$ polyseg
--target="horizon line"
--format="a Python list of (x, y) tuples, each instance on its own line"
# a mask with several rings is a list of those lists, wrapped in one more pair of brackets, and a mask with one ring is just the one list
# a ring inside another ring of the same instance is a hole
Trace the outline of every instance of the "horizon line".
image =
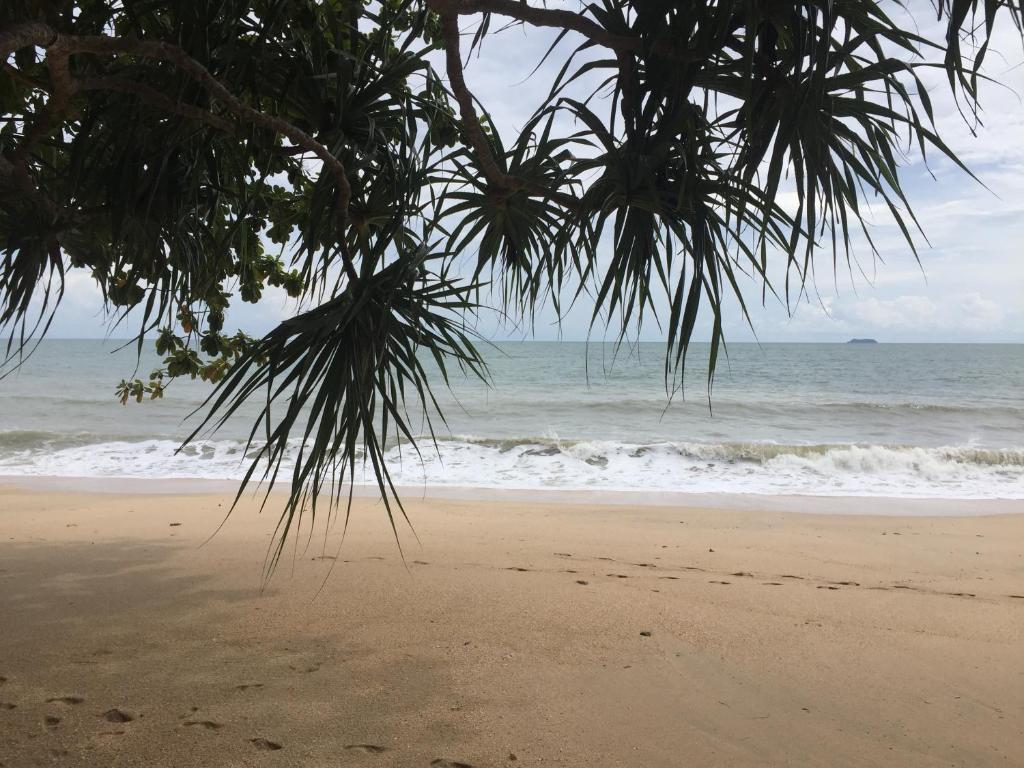
[[(1003, 341), (958, 340), (953, 339), (920, 341), (888, 341), (871, 337), (858, 336), (843, 339), (829, 340), (810, 340), (804, 339), (723, 341), (724, 346), (743, 344), (757, 345), (780, 344), (848, 344), (855, 339), (870, 339), (879, 345), (936, 345), (947, 344), (970, 345), (1024, 345), (1024, 339)], [(553, 339), (523, 338), (506, 337), (481, 339), (481, 343), (562, 343), (585, 344), (606, 344), (628, 346), (636, 344), (667, 344), (667, 339), (647, 339), (618, 341), (612, 340), (569, 338)], [(42, 339), (29, 341), (33, 344), (37, 341), (89, 341), (112, 342), (135, 342), (137, 337), (94, 336), (90, 337), (66, 336), (48, 336)], [(710, 340), (694, 340), (692, 344), (709, 344)], [(0, 337), (0, 342), (8, 343), (13, 340), (9, 337)], [(153, 341), (156, 337), (148, 337), (144, 341)]]

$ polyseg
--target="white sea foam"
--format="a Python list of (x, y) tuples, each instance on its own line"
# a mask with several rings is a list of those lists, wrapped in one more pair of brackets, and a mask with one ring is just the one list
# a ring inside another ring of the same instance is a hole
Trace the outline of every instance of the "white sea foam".
[[(387, 463), (396, 483), (405, 485), (458, 486), (519, 489), (634, 490), (709, 493), (791, 494), (953, 498), (1024, 498), (1024, 450), (992, 450), (968, 446), (928, 448), (872, 445), (783, 445), (767, 443), (670, 443), (633, 444), (611, 441), (560, 441), (554, 438), (494, 440), (463, 437), (440, 441), (436, 452), (428, 440), (421, 442), (419, 455), (408, 444), (391, 449)], [(44, 436), (12, 438), (9, 432), (0, 442), (0, 474), (95, 477), (239, 479), (258, 452), (235, 440), (199, 441), (178, 452), (176, 441), (160, 440), (87, 442), (86, 436), (76, 435), (71, 445), (60, 447)], [(360, 479), (369, 485), (375, 481), (368, 468)]]
[[(613, 347), (565, 343), (509, 343), (488, 351), (494, 388), (453, 376), (453, 394), (437, 387), (453, 438), (441, 440), (439, 457), (428, 440), (421, 441), (422, 461), (408, 445), (391, 451), (387, 461), (396, 482), (406, 485), (790, 494), (865, 495), (946, 498), (1024, 498), (1024, 345), (878, 345), (868, 349), (842, 345), (733, 345), (716, 378), (713, 398), (705, 400), (707, 347), (694, 347), (687, 398), (665, 396), (663, 345), (640, 345), (635, 354), (616, 357)], [(0, 381), (0, 473), (92, 477), (239, 479), (249, 466), (243, 439), (257, 419), (261, 395), (246, 403), (212, 440), (198, 442), (177, 454), (178, 440), (198, 424), (185, 416), (200, 407), (211, 390), (200, 382), (176, 381), (165, 399), (122, 407), (113, 396), (113, 381), (139, 365), (142, 372), (160, 366), (153, 352), (140, 364), (132, 349), (111, 356), (100, 342), (46, 341), (18, 375)], [(369, 469), (356, 478), (372, 486), (375, 477)]]

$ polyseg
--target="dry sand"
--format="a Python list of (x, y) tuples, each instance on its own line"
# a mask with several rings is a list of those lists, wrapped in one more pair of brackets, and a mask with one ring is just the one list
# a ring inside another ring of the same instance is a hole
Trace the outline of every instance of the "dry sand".
[(1024, 515), (948, 518), (860, 517), (674, 508), (553, 504), (542, 495), (528, 502), (412, 501), (408, 506), (421, 543), (404, 534), (405, 566), (380, 507), (360, 499), (343, 547), (336, 532), (289, 553), (266, 590), (260, 593), (260, 570), (275, 520), (244, 504), (217, 535), (202, 548), (227, 506), (224, 495), (147, 496), (0, 489), (0, 766), (480, 766), (1024, 766)]

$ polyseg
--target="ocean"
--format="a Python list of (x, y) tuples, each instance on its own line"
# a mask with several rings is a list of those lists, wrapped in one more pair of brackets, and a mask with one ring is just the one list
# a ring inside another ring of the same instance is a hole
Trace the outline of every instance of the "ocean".
[[(438, 444), (420, 440), (421, 457), (404, 444), (392, 447), (388, 463), (399, 485), (535, 489), (987, 499), (1024, 499), (1024, 345), (860, 344), (732, 344), (720, 362), (710, 400), (706, 384), (707, 347), (697, 344), (690, 350), (685, 389), (668, 398), (663, 375), (664, 345), (649, 342), (618, 349), (608, 343), (504, 342), (485, 349), (493, 379), (490, 388), (477, 380), (454, 379), (452, 392), (437, 388), (449, 425), (437, 424)], [(163, 400), (121, 406), (114, 397), (115, 384), (136, 370), (135, 347), (115, 351), (124, 342), (92, 340), (46, 340), (18, 372), (0, 381), (0, 475), (153, 478), (239, 478), (248, 466), (243, 444), (256, 408), (245, 410), (222, 430), (177, 451), (210, 387), (200, 382), (174, 381)], [(159, 361), (148, 349), (137, 369), (143, 378)]]

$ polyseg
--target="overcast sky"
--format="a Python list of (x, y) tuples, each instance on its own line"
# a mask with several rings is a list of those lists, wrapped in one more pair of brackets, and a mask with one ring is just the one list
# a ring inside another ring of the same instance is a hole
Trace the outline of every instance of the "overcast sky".
[[(822, 252), (817, 275), (817, 294), (796, 308), (792, 318), (777, 301), (753, 308), (753, 322), (759, 341), (841, 341), (853, 336), (871, 336), (883, 341), (939, 342), (943, 341), (1024, 342), (1024, 56), (1019, 38), (1009, 23), (1000, 27), (988, 58), (987, 73), (997, 82), (983, 86), (983, 125), (974, 137), (958, 112), (940, 73), (933, 74), (929, 82), (941, 134), (987, 186), (987, 190), (934, 154), (931, 158), (931, 174), (919, 158), (913, 158), (903, 172), (904, 186), (931, 244), (921, 243), (919, 266), (894, 225), (884, 217), (877, 218), (873, 234), (884, 262), (873, 263), (867, 248), (858, 248), (864, 274), (851, 274), (844, 266), (833, 276), (830, 253)], [(468, 62), (467, 80), (504, 132), (510, 132), (525, 121), (549, 86), (554, 63), (527, 77), (550, 43), (551, 36), (540, 30), (510, 30), (484, 48), (484, 55)], [(105, 325), (98, 292), (86, 274), (71, 273), (63, 304), (50, 335), (67, 338), (129, 335)], [(232, 324), (255, 334), (263, 333), (295, 309), (273, 290), (261, 304), (232, 306)], [(537, 319), (535, 338), (586, 339), (590, 307), (582, 306), (557, 325), (550, 310)], [(727, 338), (733, 341), (755, 340), (735, 307), (726, 319)], [(484, 329), (495, 338), (523, 338), (523, 332), (487, 321)], [(934, 34), (935, 26), (926, 12), (916, 17), (923, 33)], [(663, 337), (658, 328), (649, 323), (641, 336), (652, 341)], [(751, 282), (751, 296), (758, 297), (761, 291)]]

